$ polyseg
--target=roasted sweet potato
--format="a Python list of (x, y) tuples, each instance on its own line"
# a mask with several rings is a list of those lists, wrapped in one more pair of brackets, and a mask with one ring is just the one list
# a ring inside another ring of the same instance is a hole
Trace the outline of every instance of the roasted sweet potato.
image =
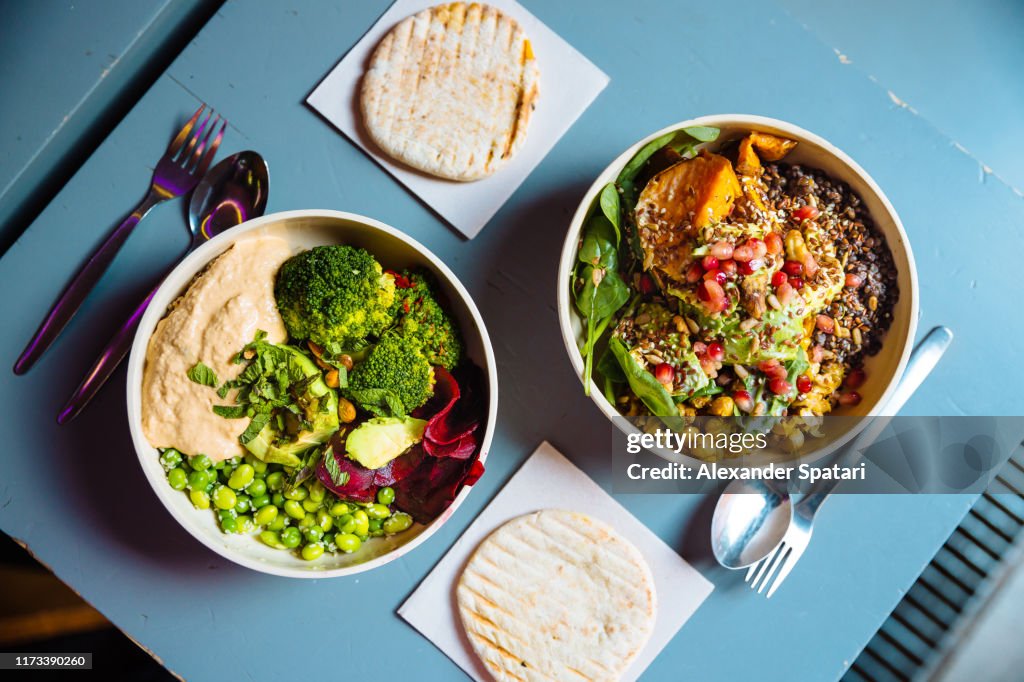
[(761, 160), (772, 162), (780, 160), (786, 156), (798, 143), (795, 141), (756, 131), (751, 133), (740, 142), (737, 158), (736, 169), (741, 175), (758, 175), (762, 167)]
[(663, 227), (674, 228), (688, 222), (695, 227), (701, 227), (724, 218), (731, 210), (736, 197), (742, 192), (731, 163), (725, 158), (716, 154), (703, 153), (695, 158), (677, 163), (654, 176), (647, 184), (640, 196), (637, 206), (637, 224), (641, 226), (653, 224)]

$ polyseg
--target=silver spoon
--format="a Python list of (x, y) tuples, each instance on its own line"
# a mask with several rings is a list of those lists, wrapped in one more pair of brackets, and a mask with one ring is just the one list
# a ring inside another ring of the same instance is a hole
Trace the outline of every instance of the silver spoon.
[[(269, 170), (264, 158), (254, 151), (243, 151), (226, 158), (213, 167), (195, 189), (190, 200), (188, 217), (191, 239), (186, 255), (206, 241), (234, 226), (263, 214), (266, 208), (269, 185)], [(141, 318), (160, 285), (158, 285), (142, 302), (111, 339), (57, 417), (57, 422), (62, 425), (77, 416), (96, 394), (122, 361), (130, 347)]]
[[(791, 523), (793, 511), (793, 501), (783, 487), (777, 487), (760, 480), (734, 480), (727, 486), (716, 504), (711, 526), (712, 550), (720, 564), (731, 569), (743, 568), (763, 560), (777, 547)], [(892, 415), (899, 411), (933, 369), (952, 341), (953, 334), (948, 328), (939, 326), (931, 330), (912, 352), (903, 376), (885, 408), (889, 415), (874, 418), (846, 448), (846, 452), (860, 451), (874, 441), (885, 427)], [(814, 491), (815, 511), (824, 499), (840, 481), (835, 480), (821, 483)]]

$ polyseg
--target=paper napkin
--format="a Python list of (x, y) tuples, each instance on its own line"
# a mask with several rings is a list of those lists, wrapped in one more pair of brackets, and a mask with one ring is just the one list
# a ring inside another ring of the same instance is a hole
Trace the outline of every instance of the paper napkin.
[(480, 542), (505, 522), (524, 514), (547, 508), (556, 508), (581, 512), (608, 523), (637, 547), (649, 564), (654, 578), (657, 597), (657, 620), (651, 638), (623, 679), (637, 679), (712, 591), (713, 585), (551, 445), (545, 441), (522, 466), (400, 608), (398, 614), (430, 640), (470, 676), (481, 682), (491, 679), (465, 637), (455, 605), (455, 589), (464, 566)]
[(306, 102), (466, 237), (473, 238), (513, 193), (608, 83), (608, 77), (566, 42), (514, 0), (486, 0), (489, 4), (504, 11), (521, 25), (532, 43), (540, 71), (539, 98), (523, 145), (512, 159), (490, 176), (481, 180), (463, 183), (432, 177), (407, 167), (380, 152), (366, 134), (360, 118), (358, 100), (361, 78), (371, 54), (382, 37), (401, 20), (426, 8), (439, 4), (440, 0), (397, 0), (313, 91)]

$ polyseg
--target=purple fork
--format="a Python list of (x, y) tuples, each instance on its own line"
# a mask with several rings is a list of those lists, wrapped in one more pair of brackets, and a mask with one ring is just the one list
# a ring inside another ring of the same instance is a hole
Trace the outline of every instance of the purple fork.
[[(137, 224), (159, 203), (182, 195), (192, 190), (207, 170), (217, 150), (227, 123), (211, 109), (202, 117), (207, 105), (203, 104), (179, 132), (156, 165), (147, 195), (125, 220), (112, 232), (78, 272), (49, 312), (15, 364), (13, 370), (15, 374), (22, 374), (29, 370), (49, 347), (76, 313), (85, 299), (105, 272)], [(219, 123), (220, 129), (214, 137), (214, 132)]]

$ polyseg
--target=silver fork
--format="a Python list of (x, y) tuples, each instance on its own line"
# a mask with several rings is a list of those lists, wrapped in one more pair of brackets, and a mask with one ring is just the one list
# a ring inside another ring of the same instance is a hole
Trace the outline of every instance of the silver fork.
[[(137, 224), (159, 203), (182, 195), (192, 190), (207, 170), (216, 152), (227, 122), (209, 108), (204, 118), (199, 122), (206, 107), (203, 103), (179, 132), (155, 167), (147, 195), (125, 220), (113, 231), (78, 272), (49, 312), (15, 364), (14, 373), (20, 375), (29, 370), (59, 335), (105, 272)], [(219, 123), (220, 128), (215, 137), (214, 132)]]
[(758, 563), (751, 565), (744, 580), (760, 594), (768, 587), (766, 598), (770, 598), (787, 577), (808, 546), (812, 535), (814, 515), (820, 505), (831, 491), (830, 485), (827, 490), (809, 493), (795, 503), (789, 527), (776, 549), (767, 557)]

